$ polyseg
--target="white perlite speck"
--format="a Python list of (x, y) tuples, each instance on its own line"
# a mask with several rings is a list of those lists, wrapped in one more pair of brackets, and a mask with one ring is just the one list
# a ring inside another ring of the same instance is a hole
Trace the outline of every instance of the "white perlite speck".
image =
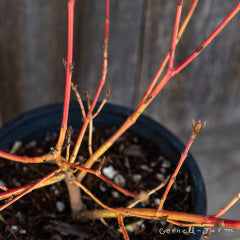
[(24, 218), (21, 212), (18, 211), (16, 214), (16, 216), (18, 219), (18, 220), (22, 222), (23, 220), (24, 222)]
[(59, 194), (59, 190), (57, 189), (55, 189), (54, 192), (55, 195), (58, 195)]
[(63, 202), (57, 201), (56, 203), (56, 207), (59, 212), (63, 212), (65, 208), (65, 204)]
[(191, 192), (191, 186), (190, 185), (186, 187), (185, 191), (187, 192)]
[(117, 185), (121, 187), (125, 187), (126, 185), (126, 179), (121, 175), (119, 174), (114, 177), (114, 181)]
[(155, 167), (156, 166), (155, 162), (151, 162), (150, 166), (153, 167)]
[(141, 169), (146, 171), (149, 172), (153, 172), (153, 169), (146, 165), (141, 165), (140, 169), (141, 167)]
[(168, 168), (171, 167), (171, 162), (167, 160), (164, 160), (162, 164), (163, 169), (164, 168)]
[(29, 169), (28, 168), (27, 166), (23, 166), (22, 170), (25, 172)]
[(21, 234), (26, 234), (26, 230), (24, 229), (20, 229), (19, 232)]
[(155, 201), (156, 205), (159, 205), (161, 200), (158, 198), (156, 198)]
[(18, 230), (18, 226), (14, 225), (13, 226), (12, 224), (11, 229), (14, 231)]
[(132, 175), (132, 178), (135, 183), (138, 183), (142, 178), (143, 177), (139, 174), (136, 174)]
[(105, 187), (101, 185), (100, 188), (100, 189), (102, 192), (106, 192), (106, 187)]
[(162, 182), (166, 181), (165, 180), (165, 178), (163, 174), (157, 173), (159, 174), (156, 174), (157, 179), (161, 181)]
[(111, 166), (110, 166), (103, 168), (103, 170), (102, 171), (105, 176), (110, 179), (113, 179), (116, 174), (119, 173)]
[(120, 196), (119, 192), (115, 191), (113, 191), (111, 192), (113, 197), (116, 198), (118, 198)]

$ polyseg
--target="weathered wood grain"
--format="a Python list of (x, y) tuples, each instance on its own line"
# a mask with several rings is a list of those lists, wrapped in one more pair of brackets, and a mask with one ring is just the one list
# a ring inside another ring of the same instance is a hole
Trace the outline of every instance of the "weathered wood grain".
[[(239, 108), (240, 100), (239, 96), (240, 84), (238, 80), (240, 76), (239, 66), (240, 46), (239, 21), (240, 17), (236, 16), (223, 32), (190, 65), (172, 80), (146, 112), (177, 132), (190, 128), (190, 124), (193, 117), (197, 118), (206, 119), (209, 127), (217, 124), (219, 125), (225, 122), (238, 121), (240, 115)], [(176, 10), (171, 1), (161, 1), (161, 4), (157, 1), (149, 1), (145, 10), (146, 12), (145, 29), (143, 43), (139, 82), (140, 81), (139, 87), (136, 95), (143, 92), (147, 84), (152, 77), (155, 70), (160, 63), (170, 44), (170, 39), (172, 32), (172, 20)], [(175, 65), (178, 64), (188, 56), (214, 29), (225, 17), (235, 5), (238, 1), (199, 1), (199, 5), (195, 14), (177, 49)]]
[[(163, 91), (150, 106), (146, 113), (172, 130), (184, 139), (190, 132), (192, 117), (207, 120), (208, 131), (203, 132), (198, 144), (194, 145), (193, 150), (206, 180), (210, 208), (212, 214), (225, 205), (239, 190), (233, 182), (239, 182), (239, 159), (240, 101), (240, 14), (238, 14), (218, 37), (185, 69), (170, 82)], [(63, 100), (65, 75), (62, 60), (66, 55), (67, 12), (65, 0), (0, 0), (0, 120), (4, 123), (22, 113), (39, 106)], [(136, 106), (164, 56), (169, 48), (170, 44), (177, 0), (111, 0), (109, 58), (109, 72), (104, 92), (108, 89), (112, 90), (111, 102), (130, 107)], [(82, 95), (87, 90), (94, 95), (101, 74), (104, 21), (104, 0), (76, 0), (74, 63), (73, 83), (78, 84)], [(226, 16), (239, 0), (200, 0), (195, 14), (176, 51), (176, 65), (186, 58), (211, 32)], [(235, 206), (227, 216), (234, 218), (239, 217), (239, 207)], [(183, 16), (186, 15), (187, 9), (191, 4), (191, 0), (184, 0)], [(212, 239), (220, 239), (220, 234), (215, 234)], [(233, 236), (237, 236), (238, 232), (233, 232)]]
[[(0, 104), (2, 121), (5, 122), (23, 112), (41, 105), (63, 100), (65, 75), (62, 60), (66, 55), (66, 31), (67, 21), (66, 2), (57, 0), (18, 0), (8, 1), (0, 0), (0, 6), (2, 11), (0, 25), (0, 78)], [(240, 58), (240, 41), (239, 24), (240, 16), (236, 16), (229, 25), (199, 57), (171, 81), (160, 95), (150, 106), (146, 113), (164, 124), (177, 133), (189, 129), (192, 117), (208, 120), (208, 126), (218, 125), (240, 121), (240, 84), (239, 80), (240, 74), (239, 62)], [(154, 74), (170, 45), (176, 7), (175, 1), (155, 0), (138, 0), (134, 1), (120, 0), (111, 0), (110, 27), (109, 72), (105, 90), (111, 89), (112, 93), (111, 102), (134, 108)], [(74, 60), (75, 64), (73, 80), (79, 87), (81, 94), (87, 90), (94, 95), (101, 74), (104, 21), (104, 1), (94, 0), (76, 0)], [(211, 32), (231, 10), (238, 1), (211, 0), (201, 0), (195, 14), (177, 49), (175, 64), (178, 64), (192, 52)], [(183, 16), (192, 1), (185, 0)]]
[(1, 48), (0, 55), (1, 59), (0, 68), (2, 69), (1, 74), (0, 88), (1, 94), (0, 99), (3, 123), (23, 112), (41, 105), (57, 101), (61, 101), (63, 93), (64, 83), (64, 70), (62, 60), (66, 53), (66, 14), (64, 10), (66, 5), (64, 1), (26, 1), (0, 1), (2, 13), (1, 15), (0, 32), (1, 32), (0, 43)]
[[(143, 0), (133, 1), (125, 1), (111, 0), (110, 23), (109, 58), (109, 70), (105, 89), (110, 89), (112, 92), (112, 101), (125, 105), (132, 105), (136, 71), (136, 67), (138, 60), (139, 42), (141, 27), (141, 19), (143, 4)], [(103, 38), (104, 34), (104, 1), (94, 0), (90, 2), (88, 1), (79, 1), (77, 5), (77, 15), (80, 23), (76, 22), (77, 33), (76, 42), (76, 50), (75, 54), (76, 59), (75, 64), (75, 80), (82, 92), (89, 91), (93, 94), (96, 90), (101, 75)]]

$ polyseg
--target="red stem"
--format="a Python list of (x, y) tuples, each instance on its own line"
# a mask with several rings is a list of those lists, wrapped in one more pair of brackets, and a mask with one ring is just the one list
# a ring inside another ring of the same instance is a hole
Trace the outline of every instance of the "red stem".
[(25, 185), (18, 188), (10, 189), (7, 191), (0, 194), (0, 199), (3, 200), (15, 195), (19, 195), (18, 194), (23, 192), (25, 190), (33, 186), (36, 182), (32, 183), (30, 183)]
[[(157, 82), (161, 74), (169, 59), (170, 55), (170, 51), (168, 51), (154, 77), (148, 88), (143, 97), (141, 101), (138, 106), (142, 105), (143, 101), (144, 102), (151, 92), (153, 88)], [(179, 30), (177, 38), (176, 44), (176, 46), (179, 41), (185, 29), (188, 24), (191, 17), (197, 5), (198, 1), (199, 0), (193, 0), (193, 2), (189, 10), (187, 15), (182, 24), (180, 29)]]
[(240, 229), (240, 221), (231, 220), (219, 218), (215, 218), (214, 216), (205, 216), (192, 214), (176, 212), (172, 211), (163, 210), (162, 212), (162, 216), (168, 216), (168, 219), (184, 221), (185, 222), (199, 223), (206, 224), (215, 224), (216, 227), (221, 227), (221, 225), (224, 221), (224, 227), (231, 228)]
[(150, 103), (166, 84), (171, 78), (172, 76), (173, 68), (173, 64), (175, 55), (175, 51), (178, 40), (178, 35), (180, 20), (182, 10), (183, 0), (178, 0), (177, 8), (176, 12), (175, 23), (173, 33), (171, 46), (170, 53), (169, 55), (167, 54), (164, 59), (160, 66), (151, 83), (148, 89), (140, 103), (137, 108), (139, 108), (142, 104), (146, 100), (150, 93), (150, 92), (155, 84), (167, 62), (169, 57), (169, 62), (167, 74), (164, 76), (162, 80), (151, 93), (151, 97), (150, 101), (148, 101), (150, 105)]
[(226, 25), (237, 13), (240, 9), (240, 0), (239, 2), (236, 6), (231, 12), (224, 20), (213, 32), (196, 50), (186, 59), (177, 67), (174, 69), (173, 74), (174, 75), (176, 75), (178, 73), (189, 64), (192, 60), (196, 58), (200, 53), (219, 33)]
[[(102, 206), (105, 210), (100, 210), (96, 209), (92, 211), (87, 211), (80, 214), (80, 218), (87, 220), (88, 219), (111, 218), (115, 218), (117, 214), (121, 214), (124, 217), (136, 217), (148, 219), (153, 220), (158, 220), (175, 221), (182, 222), (184, 226), (184, 224), (188, 224), (197, 225), (201, 227), (205, 227), (206, 225), (216, 227), (223, 228), (223, 227), (236, 229), (240, 229), (240, 221), (224, 219), (222, 218), (216, 218), (210, 215), (203, 216), (205, 215), (199, 215), (188, 213), (177, 212), (173, 211), (163, 210), (159, 216), (157, 214), (156, 209), (142, 208), (112, 208), (99, 201), (96, 197), (92, 195), (95, 201)], [(88, 190), (84, 187), (84, 192)], [(80, 184), (79, 182), (75, 181), (76, 184)]]
[(0, 207), (0, 211), (1, 211), (19, 199), (25, 195), (30, 192), (38, 185), (45, 181), (56, 173), (60, 172), (61, 170), (59, 167), (58, 169), (49, 174), (40, 180), (30, 186), (31, 187), (27, 189), (19, 195), (14, 198), (10, 201), (6, 203)]
[(106, 0), (106, 7), (105, 28), (104, 43), (103, 60), (103, 64), (102, 75), (100, 80), (99, 85), (96, 92), (92, 102), (91, 106), (85, 119), (81, 130), (71, 157), (70, 160), (70, 161), (72, 164), (75, 160), (80, 147), (84, 136), (93, 111), (98, 99), (101, 92), (106, 79), (108, 62), (108, 50), (109, 30), (109, 0)]
[(169, 52), (168, 52), (165, 57), (159, 68), (156, 73), (153, 79), (143, 97), (138, 106), (139, 107), (140, 107), (150, 94), (152, 90), (157, 82), (166, 64), (169, 58)]
[(184, 151), (181, 155), (181, 157), (175, 170), (171, 177), (171, 178), (166, 188), (162, 197), (161, 196), (161, 201), (158, 208), (158, 212), (162, 211), (163, 206), (169, 192), (173, 184), (180, 169), (188, 154), (190, 148), (195, 138), (192, 136), (195, 136), (194, 129), (193, 132), (188, 142), (186, 147), (185, 147)]
[(62, 122), (61, 128), (57, 145), (56, 146), (57, 151), (61, 152), (61, 149), (64, 142), (67, 128), (69, 109), (70, 95), (71, 87), (71, 83), (73, 67), (72, 59), (73, 51), (73, 39), (74, 19), (74, 8), (75, 0), (68, 0), (68, 39), (67, 54), (66, 75), (66, 80), (65, 91), (64, 104)]
[(124, 194), (124, 195), (129, 196), (135, 198), (138, 196), (126, 190), (117, 185), (109, 179), (104, 176), (98, 171), (91, 169), (87, 168), (71, 163), (64, 162), (61, 164), (69, 166), (73, 166), (73, 167), (83, 171), (85, 171), (91, 174), (94, 174), (95, 175), (116, 189)]
[(162, 89), (168, 82), (171, 78), (173, 76), (177, 74), (178, 73), (195, 58), (200, 54), (200, 53), (216, 36), (236, 14), (240, 9), (240, 0), (239, 3), (237, 5), (231, 12), (224, 20), (215, 30), (192, 54), (182, 63), (176, 68), (172, 70), (167, 72), (167, 73), (153, 90), (151, 93), (151, 98), (147, 103), (146, 105), (149, 105), (150, 103), (155, 97)]
[[(162, 79), (152, 92), (151, 95), (151, 100), (150, 98), (149, 104), (161, 90), (171, 78), (172, 77), (173, 67), (173, 63), (175, 55), (175, 51), (177, 43), (178, 33), (180, 20), (182, 8), (183, 1), (182, 0), (178, 0), (175, 22), (173, 33), (171, 48), (170, 52), (168, 69), (167, 73)], [(162, 71), (167, 61), (168, 57), (168, 55), (166, 55), (162, 63), (155, 76), (154, 75), (154, 79), (157, 79)]]
[[(3, 200), (20, 194), (27, 189), (33, 186), (36, 182), (32, 182), (32, 183), (27, 184), (23, 186), (17, 188), (9, 189), (9, 190), (5, 192), (0, 194), (0, 200)], [(63, 174), (61, 174), (57, 176), (52, 179), (48, 183), (44, 183), (44, 186), (42, 186), (42, 187), (53, 184), (61, 181), (66, 178), (66, 175), (62, 173)]]
[(179, 26), (181, 14), (183, 2), (183, 0), (178, 0), (176, 15), (174, 29), (173, 34), (171, 47), (169, 60), (168, 71), (172, 71), (174, 58), (175, 54), (175, 51), (177, 43), (177, 39)]

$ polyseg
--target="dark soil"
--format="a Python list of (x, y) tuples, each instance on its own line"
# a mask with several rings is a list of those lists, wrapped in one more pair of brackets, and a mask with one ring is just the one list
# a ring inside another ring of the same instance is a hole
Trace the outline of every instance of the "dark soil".
[[(24, 239), (28, 240), (45, 239), (59, 240), (64, 239), (70, 240), (75, 239), (81, 240), (94, 239), (123, 239), (122, 235), (119, 231), (116, 219), (106, 219), (109, 227), (104, 226), (102, 222), (98, 220), (85, 223), (78, 221), (74, 221), (71, 217), (67, 188), (64, 181), (54, 185), (36, 190), (21, 199), (1, 212), (0, 219), (0, 239)], [(136, 194), (142, 191), (151, 190), (157, 186), (172, 173), (174, 169), (171, 164), (152, 143), (137, 137), (127, 131), (118, 141), (105, 155), (106, 159), (102, 172), (107, 171), (111, 165), (116, 172), (113, 180), (121, 183), (124, 188)], [(52, 164), (26, 164), (18, 163), (1, 159), (0, 164), (1, 171), (0, 180), (4, 182), (8, 188), (15, 188), (36, 180), (56, 169), (56, 165)], [(131, 229), (129, 232), (130, 239), (189, 239), (189, 236), (183, 233), (184, 230), (163, 221), (144, 220), (133, 218), (124, 219), (125, 225), (130, 225)], [(132, 199), (123, 195), (94, 176), (88, 174), (83, 183), (91, 191), (102, 201), (106, 204), (113, 207), (125, 207), (130, 203)], [(176, 180), (165, 204), (165, 209), (179, 211), (188, 212), (192, 211), (190, 195), (191, 189), (188, 183), (188, 176), (184, 175), (180, 172)], [(41, 155), (50, 151), (51, 147), (55, 145), (57, 138), (57, 134), (49, 134), (42, 140), (37, 142), (33, 141), (20, 148), (15, 152), (22, 155), (33, 156)], [(95, 149), (109, 137), (114, 131), (114, 129), (98, 129), (94, 131), (93, 142), (93, 149)], [(159, 205), (160, 198), (164, 190), (160, 190), (152, 195), (147, 203), (138, 204), (138, 207), (148, 207), (155, 208)], [(86, 138), (81, 149), (81, 153), (78, 157), (78, 162), (83, 162), (89, 157)], [(83, 193), (83, 200), (88, 209), (102, 208), (88, 196)], [(73, 134), (72, 140), (73, 144), (78, 134)], [(166, 231), (166, 235), (158, 232), (162, 232)], [(5, 204), (3, 200), (1, 204)], [(175, 234), (168, 234), (174, 232)]]

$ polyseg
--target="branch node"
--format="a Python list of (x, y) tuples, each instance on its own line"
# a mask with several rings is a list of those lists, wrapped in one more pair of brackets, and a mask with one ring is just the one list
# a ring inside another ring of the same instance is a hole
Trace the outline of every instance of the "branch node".
[(111, 95), (111, 91), (109, 90), (108, 90), (105, 97), (105, 100), (108, 100), (109, 99)]
[(144, 104), (146, 104), (151, 100), (152, 96), (152, 94), (149, 94), (145, 100), (144, 99)]
[(108, 41), (104, 40), (103, 46), (104, 52), (107, 52), (108, 46)]
[(69, 67), (69, 71), (72, 72), (73, 72), (74, 67), (74, 63), (71, 63)]
[(67, 58), (63, 58), (63, 62), (65, 70), (67, 69)]
[(200, 133), (202, 131), (206, 124), (206, 121), (205, 121), (202, 123), (200, 119), (196, 125), (194, 118), (192, 121), (192, 125), (193, 131), (196, 135)]
[(183, 5), (183, 0), (178, 0), (178, 5)]
[(214, 224), (214, 228), (215, 227), (221, 228), (225, 226), (224, 221), (220, 221), (220, 222)]
[(196, 50), (197, 53), (200, 53), (204, 48), (203, 44), (202, 46), (201, 44)]

